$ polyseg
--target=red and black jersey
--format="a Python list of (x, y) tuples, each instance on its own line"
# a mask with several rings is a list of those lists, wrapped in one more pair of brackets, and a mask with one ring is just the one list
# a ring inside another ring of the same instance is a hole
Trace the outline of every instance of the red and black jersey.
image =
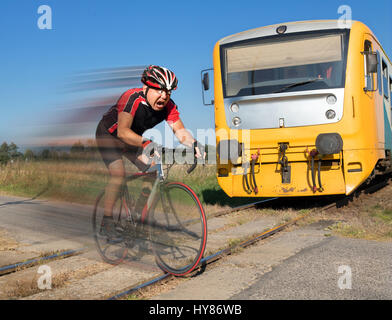
[(117, 137), (118, 115), (121, 112), (129, 112), (133, 117), (133, 121), (130, 129), (139, 135), (141, 135), (147, 130), (152, 128), (164, 120), (174, 123), (179, 119), (179, 113), (176, 105), (171, 98), (165, 107), (159, 111), (154, 110), (148, 103), (143, 92), (143, 88), (137, 88), (133, 89), (130, 89), (123, 93), (115, 105), (110, 108), (103, 116), (102, 121), (104, 125), (112, 135)]

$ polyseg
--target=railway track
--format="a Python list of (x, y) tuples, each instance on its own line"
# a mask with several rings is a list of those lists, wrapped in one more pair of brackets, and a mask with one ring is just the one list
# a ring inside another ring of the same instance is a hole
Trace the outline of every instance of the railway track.
[[(240, 248), (245, 248), (257, 242), (268, 238), (294, 224), (309, 215), (311, 212), (305, 214), (286, 223), (277, 226), (267, 230), (255, 235), (251, 236), (237, 244), (233, 245), (209, 255), (201, 260), (199, 267), (194, 270), (193, 274), (200, 272), (200, 269), (205, 269), (207, 265), (211, 264), (231, 254)], [(167, 273), (149, 280), (130, 289), (112, 296), (107, 300), (115, 300), (120, 299), (126, 296), (147, 288), (147, 287), (158, 284), (163, 281), (167, 281), (175, 277)], [(320, 210), (327, 210), (337, 205), (335, 204), (331, 205), (328, 205)], [(256, 203), (241, 210), (244, 210), (256, 207), (257, 203)], [(238, 208), (234, 208), (233, 212), (238, 211)], [(224, 214), (228, 214), (232, 212), (227, 212)], [(276, 198), (272, 199), (275, 200)]]
[(72, 250), (66, 250), (57, 252), (53, 254), (35, 258), (33, 259), (28, 259), (24, 261), (18, 262), (13, 264), (0, 267), (0, 276), (1, 276), (15, 272), (24, 268), (27, 268), (39, 265), (43, 264), (41, 263), (52, 261), (57, 259), (70, 257), (81, 253), (86, 249), (84, 248), (80, 248), (82, 249)]
[[(268, 238), (285, 229), (312, 214), (316, 210), (320, 212), (326, 212), (333, 209), (342, 207), (353, 201), (354, 199), (359, 197), (362, 193), (367, 194), (374, 193), (387, 185), (390, 178), (390, 176), (385, 180), (373, 183), (365, 186), (359, 189), (352, 195), (343, 197), (335, 202), (326, 205), (320, 208), (313, 209), (302, 215), (286, 223), (284, 223), (255, 235), (251, 236), (237, 244), (228, 247), (208, 256), (201, 260), (198, 268), (193, 273), (197, 273), (199, 269), (204, 268), (209, 264), (211, 264), (234, 252), (239, 248), (245, 248), (257, 242)], [(173, 276), (169, 274), (165, 274), (138, 285), (130, 289), (110, 297), (109, 300), (115, 300), (134, 293), (161, 282), (170, 280)], [(211, 215), (215, 217), (224, 215), (241, 210), (245, 210), (253, 208), (262, 203), (276, 200), (279, 198), (272, 198), (247, 205), (234, 208), (230, 210), (224, 211)]]
[[(333, 201), (321, 207), (317, 207), (309, 210), (305, 213), (289, 221), (260, 232), (253, 233), (251, 236), (243, 237), (241, 241), (209, 254), (202, 260), (197, 268), (192, 275), (203, 272), (207, 266), (212, 264), (231, 254), (240, 248), (245, 248), (257, 242), (268, 238), (288, 228), (316, 211), (329, 211), (346, 205), (362, 195), (372, 193), (387, 185), (390, 177), (387, 180), (377, 181), (360, 189), (352, 195), (348, 197), (343, 197)], [(76, 250), (64, 250), (51, 255), (28, 260), (0, 267), (0, 279), (5, 276), (11, 273), (16, 273), (21, 270), (59, 259), (63, 259), (82, 254), (88, 250), (88, 248), (81, 248)], [(127, 289), (110, 296), (106, 295), (106, 298), (113, 300), (120, 299), (135, 293), (139, 293), (148, 288), (163, 282), (167, 282), (174, 277), (169, 274), (164, 274), (158, 272), (158, 274), (142, 281), (142, 283), (138, 283)], [(212, 219), (227, 216), (235, 212), (240, 212), (254, 208), (268, 202), (272, 203), (279, 198), (264, 199), (264, 200), (222, 211), (209, 215), (207, 219)], [(27, 295), (26, 299), (30, 299)]]

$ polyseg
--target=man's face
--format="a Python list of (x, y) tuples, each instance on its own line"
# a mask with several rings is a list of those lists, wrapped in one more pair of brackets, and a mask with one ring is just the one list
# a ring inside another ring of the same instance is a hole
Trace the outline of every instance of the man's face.
[(143, 87), (145, 95), (147, 90), (146, 100), (151, 106), (154, 110), (159, 111), (163, 109), (169, 101), (170, 99), (170, 92), (163, 90), (152, 88), (150, 87), (148, 91), (146, 86)]

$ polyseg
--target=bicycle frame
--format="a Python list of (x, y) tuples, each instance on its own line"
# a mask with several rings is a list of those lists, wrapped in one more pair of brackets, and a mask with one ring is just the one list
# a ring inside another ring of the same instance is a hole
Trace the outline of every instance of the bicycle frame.
[(164, 174), (162, 169), (162, 165), (163, 164), (159, 163), (147, 170), (146, 175), (156, 172), (156, 178), (152, 187), (151, 193), (150, 194), (147, 200), (147, 202), (143, 209), (141, 217), (141, 221), (143, 224), (148, 215), (148, 213), (151, 207), (154, 202), (152, 201), (154, 200), (159, 186), (164, 180), (165, 179)]
[[(165, 178), (161, 163), (157, 163), (157, 164), (148, 169), (146, 172), (133, 174), (127, 177), (125, 182), (133, 180), (142, 177), (151, 175), (156, 173), (156, 178), (153, 184), (151, 192), (143, 209), (141, 214), (140, 223), (144, 224), (148, 216), (149, 211), (154, 202), (159, 185), (163, 182)], [(130, 210), (124, 200), (124, 205), (126, 209), (127, 215), (130, 216), (132, 211)], [(137, 224), (140, 222), (136, 222)]]

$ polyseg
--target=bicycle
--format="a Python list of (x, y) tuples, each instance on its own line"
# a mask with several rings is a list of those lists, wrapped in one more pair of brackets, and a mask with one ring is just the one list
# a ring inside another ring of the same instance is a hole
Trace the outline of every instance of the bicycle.
[[(97, 197), (92, 219), (95, 243), (99, 253), (103, 260), (114, 265), (121, 263), (127, 256), (130, 249), (146, 241), (150, 243), (155, 257), (156, 264), (165, 272), (178, 276), (186, 275), (195, 269), (203, 257), (207, 240), (207, 222), (204, 209), (195, 192), (186, 184), (179, 182), (170, 182), (166, 180), (169, 170), (173, 164), (168, 167), (165, 176), (162, 164), (162, 153), (174, 152), (174, 149), (164, 149), (155, 166), (143, 173), (135, 173), (126, 177), (113, 210), (113, 217), (116, 223), (116, 229), (123, 234), (123, 241), (116, 244), (111, 243), (101, 235), (103, 213), (104, 191)], [(128, 189), (127, 183), (143, 178), (155, 179), (150, 193), (141, 215), (135, 212), (135, 201)], [(188, 175), (196, 168), (197, 160), (187, 171)]]

